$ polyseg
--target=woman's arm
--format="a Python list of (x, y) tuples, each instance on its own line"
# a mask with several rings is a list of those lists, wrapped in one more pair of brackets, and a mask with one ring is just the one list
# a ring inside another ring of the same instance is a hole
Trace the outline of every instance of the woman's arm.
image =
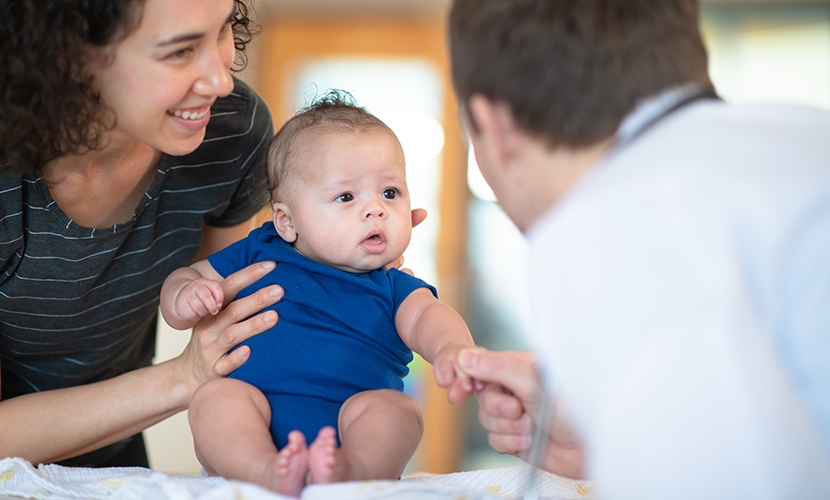
[[(165, 363), (133, 371), (109, 380), (83, 386), (31, 394), (0, 401), (0, 428), (3, 436), (0, 440), (0, 457), (19, 456), (33, 463), (47, 463), (73, 457), (115, 442), (138, 432), (186, 408), (194, 391), (204, 381), (225, 376), (243, 364), (250, 353), (249, 348), (241, 348), (228, 355), (230, 350), (247, 338), (273, 327), (277, 321), (276, 313), (272, 311), (250, 317), (278, 301), (284, 292), (277, 286), (261, 289), (252, 295), (231, 303), (217, 315), (204, 318), (194, 329), (190, 342), (181, 355)], [(258, 263), (231, 275), (222, 284), (226, 302), (232, 300), (241, 289), (257, 280), (274, 268), (274, 263)]]
[(23, 395), (0, 402), (0, 425), (3, 429), (3, 437), (0, 441), (0, 457), (19, 456), (35, 464), (52, 462), (73, 457), (99, 448), (134, 434), (186, 408), (189, 398), (189, 386), (180, 375), (180, 370), (173, 361), (167, 363), (134, 371), (103, 382), (70, 388)]

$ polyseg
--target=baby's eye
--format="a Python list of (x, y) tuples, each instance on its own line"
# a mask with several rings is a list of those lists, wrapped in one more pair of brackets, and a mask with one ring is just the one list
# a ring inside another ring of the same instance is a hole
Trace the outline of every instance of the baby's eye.
[(345, 193), (338, 195), (335, 199), (335, 201), (342, 202), (347, 203), (345, 202), (350, 202), (354, 200), (354, 198), (353, 194), (349, 193)]
[(393, 188), (388, 188), (384, 190), (382, 194), (383, 198), (388, 199), (394, 199), (398, 197), (398, 190)]

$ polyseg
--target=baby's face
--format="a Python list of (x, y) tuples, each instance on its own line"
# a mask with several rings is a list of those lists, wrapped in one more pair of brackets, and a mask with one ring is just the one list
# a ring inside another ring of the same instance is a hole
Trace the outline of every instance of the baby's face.
[(377, 269), (397, 259), (407, 247), (411, 236), (411, 216), (410, 199), (405, 176), (405, 163), (403, 153), (397, 138), (387, 130), (379, 128), (367, 131), (334, 131), (330, 129), (311, 129), (302, 139), (302, 148), (295, 159), (294, 172), (286, 202), (290, 209), (296, 234), (295, 249), (314, 260), (348, 272), (364, 272)]

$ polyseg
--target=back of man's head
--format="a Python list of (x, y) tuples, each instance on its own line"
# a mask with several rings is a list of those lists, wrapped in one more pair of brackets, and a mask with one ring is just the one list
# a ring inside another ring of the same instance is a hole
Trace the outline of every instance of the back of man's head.
[(665, 89), (695, 82), (705, 89), (713, 88), (707, 72), (707, 55), (698, 26), (698, 0), (453, 0), (449, 28), (453, 80), (459, 100), (464, 105), (471, 95), (479, 93), (509, 105), (519, 126), (552, 146), (584, 147), (612, 136), (622, 120), (640, 99), (654, 95)]

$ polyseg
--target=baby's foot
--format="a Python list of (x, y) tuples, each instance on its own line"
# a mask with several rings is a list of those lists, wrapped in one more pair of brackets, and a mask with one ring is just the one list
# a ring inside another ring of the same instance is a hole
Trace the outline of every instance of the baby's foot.
[(301, 431), (293, 430), (288, 435), (288, 444), (279, 451), (276, 466), (275, 474), (271, 483), (271, 489), (278, 493), (289, 496), (299, 497), (306, 484), (308, 469), (308, 451), (305, 438)]
[(336, 432), (334, 428), (327, 426), (320, 430), (317, 437), (308, 448), (308, 464), (311, 478), (310, 482), (314, 484), (325, 484), (346, 480), (346, 465), (342, 459), (341, 452), (337, 447)]

